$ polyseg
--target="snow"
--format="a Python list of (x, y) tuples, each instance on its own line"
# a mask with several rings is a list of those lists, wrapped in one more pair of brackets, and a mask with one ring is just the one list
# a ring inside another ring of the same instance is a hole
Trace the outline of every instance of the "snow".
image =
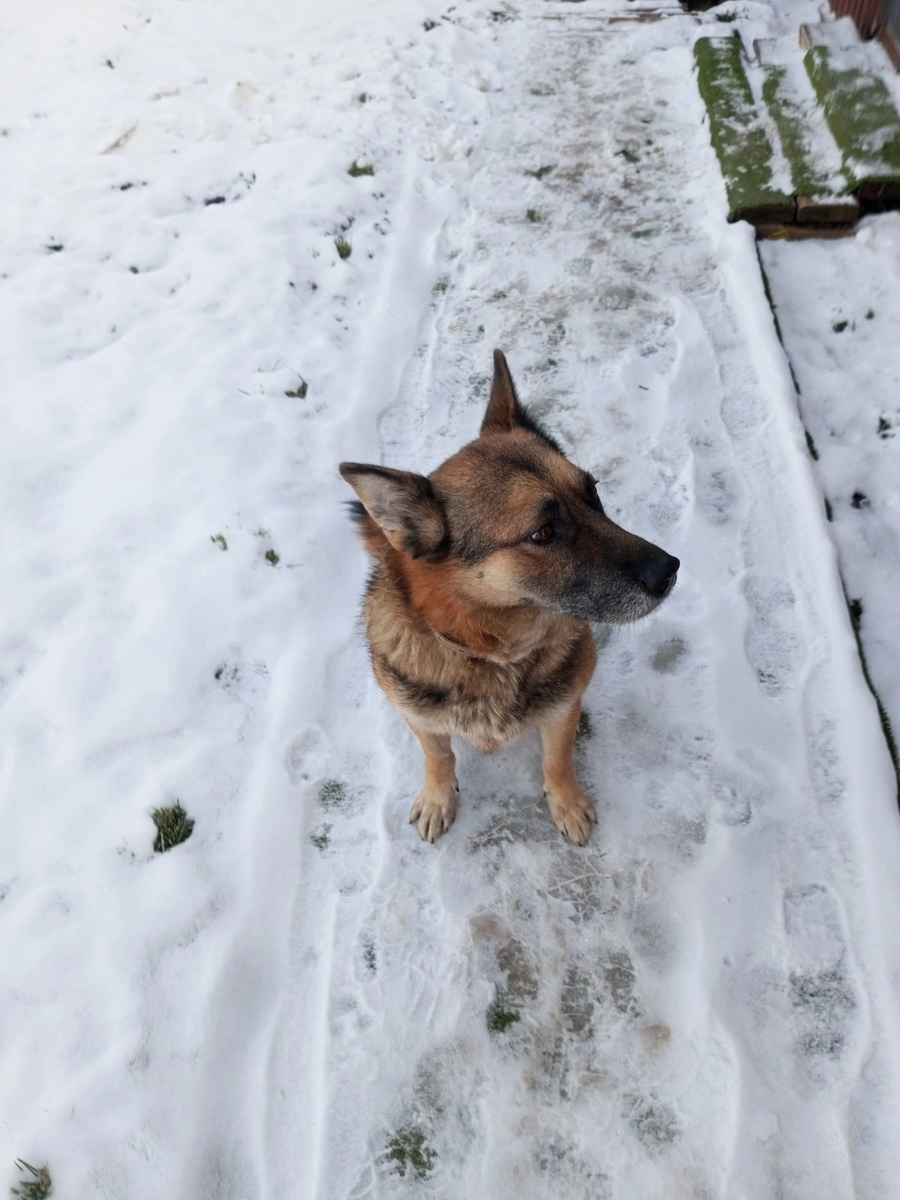
[(900, 317), (900, 299), (896, 284), (900, 268), (900, 216), (894, 213), (865, 221), (854, 237), (834, 243), (768, 244), (761, 249), (776, 312), (797, 379), (801, 415), (819, 454), (814, 468), (833, 518), (829, 528), (837, 546), (849, 598), (861, 604), (860, 630), (870, 674), (894, 730), (900, 729), (900, 659), (893, 634), (895, 604), (895, 567), (900, 558), (900, 514), (896, 486), (900, 464), (897, 430), (900, 426), (894, 346), (891, 333)]
[[(898, 672), (890, 635), (891, 440), (873, 438), (853, 393), (871, 382), (851, 348), (862, 336), (880, 387), (892, 376), (891, 315), (897, 303), (895, 217), (875, 218), (853, 241), (763, 250), (820, 463), (810, 463), (790, 372), (764, 295), (750, 230), (731, 226), (691, 67), (695, 19), (623, 20), (636, 6), (608, 3), (484, 6), (345, 0), (330, 6), (105, 0), (86, 10), (43, 0), (6, 16), (0, 70), (5, 83), (0, 279), (0, 540), (5, 568), (0, 614), (0, 1005), (6, 1050), (0, 1072), (0, 1162), (49, 1162), (56, 1194), (137, 1200), (378, 1197), (665, 1198), (891, 1197), (900, 1169), (900, 957), (892, 931), (900, 893), (896, 780), (858, 657), (836, 565), (862, 597), (887, 696)], [(583, 851), (559, 838), (543, 804), (536, 738), (489, 757), (459, 746), (460, 812), (452, 832), (428, 847), (406, 822), (422, 771), (417, 744), (373, 684), (357, 619), (367, 564), (342, 506), (341, 458), (429, 471), (478, 430), (494, 346), (504, 347), (522, 394), (574, 459), (597, 476), (610, 513), (683, 560), (677, 591), (656, 617), (633, 629), (604, 635), (578, 761), (600, 823)], [(179, 799), (196, 823), (187, 843), (154, 856), (151, 810)], [(731, 5), (758, 37), (785, 31), (787, 5)], [(856, 331), (831, 332), (834, 279), (842, 279)], [(870, 509), (846, 508), (855, 468), (869, 481)], [(854, 519), (878, 556), (849, 548)], [(496, 1004), (519, 1019), (491, 1031)]]

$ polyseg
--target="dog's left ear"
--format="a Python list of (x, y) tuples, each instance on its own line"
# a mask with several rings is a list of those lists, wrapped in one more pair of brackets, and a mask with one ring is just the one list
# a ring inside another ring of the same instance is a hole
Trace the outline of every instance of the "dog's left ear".
[(493, 354), (494, 362), (494, 372), (489, 402), (481, 427), (482, 433), (492, 430), (506, 432), (520, 426), (528, 426), (528, 421), (519, 403), (514, 385), (505, 356), (501, 350), (495, 349)]
[(414, 558), (436, 555), (446, 540), (447, 530), (443, 508), (429, 479), (418, 474), (372, 465), (344, 462), (339, 467), (341, 475), (355, 490), (367, 512), (394, 548), (407, 553)]

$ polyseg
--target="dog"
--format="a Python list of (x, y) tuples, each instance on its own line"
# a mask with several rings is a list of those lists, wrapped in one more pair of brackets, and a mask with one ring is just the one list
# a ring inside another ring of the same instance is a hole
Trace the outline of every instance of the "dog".
[(454, 823), (459, 789), (451, 740), (456, 735), (482, 751), (494, 751), (536, 727), (542, 736), (545, 791), (553, 824), (571, 843), (585, 845), (596, 819), (594, 807), (577, 782), (572, 756), (583, 694), (597, 664), (590, 623), (629, 624), (651, 613), (673, 591), (680, 560), (615, 524), (604, 512), (593, 477), (565, 458), (559, 446), (520, 402), (503, 352), (495, 350), (492, 388), (479, 435), (427, 476), (380, 466), (346, 462), (338, 469), (360, 499), (350, 504), (366, 547), (376, 561), (363, 606), (374, 677), (422, 744), (426, 778), (409, 817), (424, 840), (432, 843)]

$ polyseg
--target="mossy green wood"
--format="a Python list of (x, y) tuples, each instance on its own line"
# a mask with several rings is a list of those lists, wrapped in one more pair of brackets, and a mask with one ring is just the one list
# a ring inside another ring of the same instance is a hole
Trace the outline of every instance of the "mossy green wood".
[(784, 155), (788, 161), (796, 194), (807, 196), (825, 196), (834, 194), (835, 187), (834, 183), (815, 160), (807, 135), (808, 117), (801, 104), (789, 89), (786, 68), (779, 66), (764, 67), (764, 79), (762, 89), (763, 100), (775, 123)]
[(694, 50), (698, 73), (698, 86), (709, 115), (711, 141), (718, 157), (727, 191), (730, 220), (762, 215), (769, 209), (777, 216), (791, 208), (792, 198), (774, 187), (772, 180), (772, 148), (759, 116), (750, 85), (742, 64), (739, 38), (702, 38), (695, 43)]
[(857, 68), (841, 68), (835, 65), (833, 56), (826, 46), (813, 46), (804, 57), (804, 63), (832, 134), (843, 156), (844, 168), (851, 190), (867, 182), (900, 182), (900, 119), (884, 80)]

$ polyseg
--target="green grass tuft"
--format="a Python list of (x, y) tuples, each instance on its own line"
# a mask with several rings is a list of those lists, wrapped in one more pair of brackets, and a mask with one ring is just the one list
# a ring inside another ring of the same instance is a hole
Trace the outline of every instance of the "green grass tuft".
[(587, 740), (593, 736), (593, 729), (590, 716), (587, 711), (582, 710), (579, 720), (576, 732), (576, 736)]
[(339, 235), (334, 240), (335, 246), (341, 260), (346, 260), (352, 255), (352, 244), (343, 235)]
[(808, 430), (804, 430), (808, 450), (813, 460), (818, 462), (819, 458), (819, 453), (813, 438)]
[(367, 163), (360, 164), (356, 159), (347, 170), (348, 175), (355, 178), (362, 176), (374, 176), (375, 172), (373, 164)]
[(449, 279), (446, 275), (440, 277), (434, 284), (432, 290), (433, 294), (445, 294), (449, 285)]
[(44, 1200), (52, 1195), (53, 1189), (52, 1182), (47, 1163), (37, 1168), (23, 1160), (15, 1160), (15, 1164), (20, 1172), (29, 1174), (31, 1178), (20, 1181), (19, 1185), (11, 1188), (11, 1195), (20, 1197), (24, 1200)]
[(845, 319), (832, 324), (832, 328), (835, 333), (840, 333), (844, 331), (848, 326), (849, 322)]
[(227, 551), (228, 547), (228, 544), (226, 539), (222, 533), (218, 533), (215, 535), (210, 535), (210, 540), (215, 544), (223, 551)]
[(265, 559), (274, 567), (279, 563), (280, 557), (274, 549), (268, 549), (265, 554)]
[(526, 212), (526, 220), (532, 223), (539, 223), (543, 221), (543, 217), (539, 210), (530, 207)]
[(386, 1156), (396, 1173), (405, 1178), (408, 1171), (419, 1179), (424, 1180), (432, 1173), (438, 1155), (427, 1143), (424, 1131), (417, 1126), (407, 1125), (398, 1130), (388, 1141), (386, 1147)]
[(153, 809), (151, 815), (157, 830), (157, 835), (153, 844), (154, 852), (162, 853), (185, 841), (190, 837), (194, 827), (194, 820), (189, 817), (179, 801), (173, 806)]
[(543, 180), (546, 176), (554, 170), (553, 165), (544, 165), (534, 170), (527, 170), (523, 173), (527, 176), (531, 177), (539, 181)]
[(502, 1000), (498, 998), (491, 1005), (487, 1011), (486, 1020), (488, 1030), (493, 1033), (503, 1033), (510, 1027), (521, 1020), (521, 1013), (517, 1010), (505, 1007)]

